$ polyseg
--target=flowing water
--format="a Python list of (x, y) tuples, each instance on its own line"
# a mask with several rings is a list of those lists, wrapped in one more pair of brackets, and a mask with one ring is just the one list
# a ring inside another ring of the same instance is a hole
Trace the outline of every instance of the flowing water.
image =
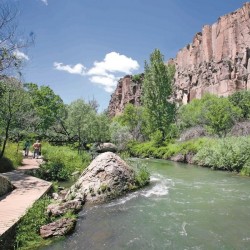
[(244, 249), (250, 249), (250, 178), (241, 177), (231, 173), (223, 172), (182, 164), (159, 160), (139, 160), (141, 164), (146, 164), (151, 173), (151, 184), (147, 187), (104, 205), (86, 208), (80, 213), (75, 232), (65, 239), (43, 249), (52, 250), (59, 250), (63, 249), (76, 250), (88, 249), (93, 250), (101, 250), (112, 249), (116, 250), (125, 249), (143, 250), (152, 249)]

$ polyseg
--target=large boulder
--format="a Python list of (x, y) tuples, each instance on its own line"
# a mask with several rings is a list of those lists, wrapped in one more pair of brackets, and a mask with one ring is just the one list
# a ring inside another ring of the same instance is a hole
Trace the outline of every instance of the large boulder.
[(76, 197), (85, 197), (86, 203), (102, 203), (112, 199), (135, 188), (135, 173), (120, 157), (115, 154), (111, 152), (106, 152), (96, 157), (92, 162), (84, 171), (81, 176), (78, 180), (70, 189), (67, 194), (65, 198), (67, 200), (74, 200), (79, 199)]
[(14, 187), (11, 183), (8, 178), (0, 174), (0, 196), (2, 196), (10, 192), (14, 189)]

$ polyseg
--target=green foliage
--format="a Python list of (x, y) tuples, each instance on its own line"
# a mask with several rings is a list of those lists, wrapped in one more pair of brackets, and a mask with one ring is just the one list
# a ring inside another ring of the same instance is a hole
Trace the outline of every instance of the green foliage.
[(178, 118), (181, 128), (186, 128), (193, 127), (199, 125), (204, 126), (210, 134), (215, 134), (221, 137), (226, 135), (230, 130), (235, 123), (235, 122), (239, 120), (241, 116), (241, 112), (239, 108), (235, 107), (227, 98), (218, 97), (210, 94), (205, 94), (200, 100), (194, 99), (189, 104), (182, 106), (179, 110), (178, 114)]
[(249, 176), (250, 178), (250, 160), (248, 160), (243, 166), (243, 168), (241, 170), (241, 175), (245, 176)]
[(21, 166), (22, 162), (22, 152), (18, 149), (18, 145), (19, 144), (15, 143), (8, 142), (8, 143), (5, 150), (4, 155), (5, 156), (0, 159), (0, 173), (2, 173), (14, 170), (16, 167)]
[(119, 116), (115, 117), (113, 121), (115, 121), (119, 122), (122, 126), (126, 126), (128, 129), (134, 140), (141, 140), (148, 137), (148, 117), (145, 108), (144, 108), (140, 106), (135, 106), (131, 104), (127, 104), (124, 109), (123, 113)]
[(6, 78), (0, 82), (2, 93), (0, 100), (0, 135), (3, 139), (0, 155), (0, 158), (2, 158), (4, 154), (5, 148), (11, 133), (15, 131), (18, 133), (22, 129), (26, 119), (26, 113), (29, 103), (29, 99), (26, 94), (21, 83), (13, 78)]
[(36, 131), (37, 129), (41, 131), (41, 133), (44, 133), (53, 125), (60, 119), (64, 111), (64, 105), (62, 99), (57, 95), (54, 92), (49, 86), (42, 86), (39, 88), (37, 84), (31, 83), (26, 83), (25, 86), (29, 95), (30, 95), (32, 102), (32, 106), (31, 106), (34, 110), (37, 117), (36, 120)]
[(217, 169), (233, 171), (239, 172), (248, 161), (249, 161), (250, 157), (249, 149), (250, 147), (250, 137), (229, 137), (222, 139), (217, 139), (209, 142), (213, 143), (208, 144), (200, 149), (197, 153), (195, 157), (195, 162), (200, 165)]
[(137, 167), (137, 168), (135, 172), (135, 180), (137, 187), (142, 187), (149, 184), (150, 180), (150, 174), (148, 170), (145, 166), (141, 166)]
[(16, 167), (21, 166), (23, 157), (22, 155), (22, 151), (20, 151), (19, 145), (17, 143), (13, 143), (9, 142), (6, 147), (5, 153), (4, 156), (12, 161), (14, 167)]
[(40, 245), (43, 244), (44, 240), (42, 238), (39, 234), (39, 230), (41, 226), (51, 222), (51, 218), (45, 213), (46, 209), (50, 202), (50, 200), (48, 197), (44, 197), (36, 202), (33, 206), (33, 207), (29, 209), (25, 216), (21, 219), (16, 231), (15, 248), (18, 249), (22, 250), (27, 249), (34, 249)]
[(143, 75), (141, 74), (137, 74), (132, 76), (132, 81), (136, 83), (141, 82), (143, 77)]
[(210, 100), (205, 102), (205, 106), (203, 107), (202, 111), (207, 129), (208, 129), (208, 131), (219, 136), (219, 137), (226, 136), (226, 135), (230, 130), (237, 120), (241, 117), (241, 113), (240, 109), (232, 105), (228, 99), (226, 98), (221, 98), (215, 97)]
[(243, 90), (241, 91), (236, 92), (230, 96), (229, 97), (229, 101), (235, 106), (241, 109), (242, 114), (244, 119), (250, 118), (250, 91)]
[(157, 146), (155, 147), (162, 145), (163, 141), (163, 135), (161, 131), (159, 130), (155, 131), (155, 132), (151, 134), (150, 138), (153, 144), (153, 146)]
[(66, 146), (52, 146), (48, 144), (44, 144), (42, 150), (45, 162), (41, 165), (39, 170), (36, 171), (36, 176), (46, 180), (61, 181), (65, 181), (70, 179), (73, 172), (77, 171), (82, 172), (84, 168), (86, 168), (90, 161), (90, 155), (84, 151), (80, 154), (75, 150), (73, 150)]
[(91, 105), (86, 103), (83, 99), (78, 99), (70, 104), (67, 109), (68, 109), (68, 117), (66, 121), (66, 125), (68, 129), (68, 133), (73, 137), (75, 141), (78, 141), (79, 148), (82, 148), (86, 146), (86, 144), (96, 142), (104, 142), (110, 140), (110, 128), (109, 130), (110, 122), (109, 117), (105, 113), (97, 114), (95, 110)]
[(153, 141), (142, 143), (138, 143), (134, 142), (129, 144), (129, 151), (132, 156), (141, 157), (151, 157), (165, 159), (169, 159), (170, 157), (180, 153), (181, 154), (193, 153), (194, 154), (198, 152), (203, 146), (208, 144), (211, 139), (207, 138), (197, 138), (199, 139), (189, 140), (191, 141), (181, 142), (169, 143), (166, 145), (160, 146), (156, 146)]
[(112, 142), (117, 146), (118, 150), (118, 151), (125, 150), (126, 150), (127, 146), (127, 145), (132, 139), (133, 138), (131, 133), (130, 132), (128, 127), (126, 126), (122, 126), (119, 122), (115, 121), (114, 120), (111, 124), (110, 128), (111, 136), (111, 142)]
[(144, 79), (142, 87), (142, 99), (144, 107), (147, 109), (151, 133), (157, 130), (161, 131), (164, 139), (165, 139), (167, 129), (173, 121), (175, 116), (175, 104), (169, 101), (173, 91), (173, 86), (174, 66), (170, 65), (167, 66), (165, 65), (163, 56), (157, 48), (150, 56), (150, 63), (145, 62), (145, 72)]

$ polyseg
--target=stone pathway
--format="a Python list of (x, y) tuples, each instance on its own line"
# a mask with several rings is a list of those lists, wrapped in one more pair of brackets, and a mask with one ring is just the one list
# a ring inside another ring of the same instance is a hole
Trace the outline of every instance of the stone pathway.
[(9, 178), (12, 183), (16, 188), (16, 189), (0, 198), (0, 236), (2, 235), (14, 226), (19, 220), (33, 204), (36, 201), (50, 189), (52, 185), (52, 183), (24, 174), (24, 170), (29, 170), (38, 168), (42, 160), (40, 159), (24, 158), (23, 165), (16, 170), (11, 172), (4, 173), (3, 175)]

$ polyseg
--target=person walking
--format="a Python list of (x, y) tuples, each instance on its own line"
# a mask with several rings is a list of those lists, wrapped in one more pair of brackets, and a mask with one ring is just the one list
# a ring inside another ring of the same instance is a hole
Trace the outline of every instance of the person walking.
[(33, 158), (37, 158), (38, 160), (38, 157), (41, 153), (41, 144), (38, 139), (33, 145), (34, 151)]
[(26, 157), (27, 155), (27, 158), (29, 154), (30, 142), (31, 141), (27, 140), (24, 145), (24, 151)]

